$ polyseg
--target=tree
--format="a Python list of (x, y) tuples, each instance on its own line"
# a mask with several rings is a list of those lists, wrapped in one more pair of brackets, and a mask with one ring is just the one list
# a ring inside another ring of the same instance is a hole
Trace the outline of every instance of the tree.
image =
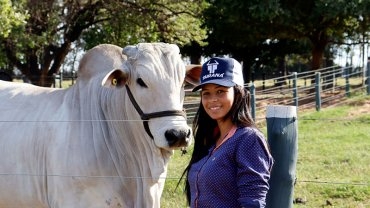
[[(267, 35), (265, 35), (264, 30), (260, 30), (259, 22), (256, 22), (251, 15), (247, 12), (246, 6), (247, 2), (243, 1), (215, 1), (207, 7), (204, 13), (204, 27), (207, 28), (207, 37), (206, 41), (208, 44), (204, 49), (204, 54), (209, 56), (216, 55), (230, 55), (243, 63), (244, 78), (247, 83), (251, 80), (253, 71), (261, 70), (262, 62), (264, 65), (271, 64), (275, 61), (270, 57), (275, 57), (274, 50), (272, 50), (273, 46), (277, 44), (278, 41), (267, 41)], [(279, 50), (279, 57), (281, 54), (282, 50)]]
[[(0, 14), (0, 39), (7, 38), (8, 38), (9, 34), (10, 34), (13, 27), (18, 27), (25, 24), (25, 20), (27, 17), (27, 13), (23, 14), (17, 11), (17, 8), (13, 6), (10, 0), (0, 0), (0, 9), (1, 7)], [(8, 62), (7, 64), (6, 57), (2, 54), (0, 52), (0, 69), (6, 69), (10, 68)]]
[(71, 1), (67, 1), (59, 4), (60, 1), (42, 1), (30, 0), (18, 5), (24, 11), (28, 11), (30, 15), (25, 26), (13, 29), (8, 38), (1, 40), (2, 47), (8, 60), (17, 68), (34, 84), (42, 86), (51, 86), (53, 77), (53, 74), (57, 73), (70, 48), (72, 42), (78, 39), (84, 29), (86, 29), (97, 22), (105, 20), (101, 15), (102, 1), (90, 2), (82, 5)]
[(22, 25), (25, 23), (25, 19), (27, 16), (27, 12), (26, 14), (22, 14), (18, 12), (16, 7), (13, 7), (13, 6), (10, 0), (0, 0), (0, 9), (1, 7), (0, 14), (0, 37), (5, 38), (7, 38), (11, 31), (13, 27)]
[(130, 1), (124, 2), (119, 0), (112, 1), (106, 7), (113, 18), (109, 21), (103, 22), (97, 24), (83, 35), (83, 39), (87, 43), (84, 49), (88, 49), (102, 41), (107, 42), (114, 42), (120, 45), (125, 45), (140, 42), (151, 42), (155, 41), (175, 43), (181, 46), (193, 41), (201, 44), (205, 36), (205, 31), (200, 28), (201, 22), (198, 18), (202, 11), (203, 5), (201, 0), (185, 1), (170, 0), (154, 1), (152, 0), (140, 1), (140, 3), (134, 3)]
[[(60, 68), (72, 46), (90, 48), (100, 43), (111, 43), (122, 45), (132, 44), (145, 41), (162, 41), (180, 44), (187, 42), (194, 38), (200, 40), (204, 38), (204, 33), (199, 28), (198, 20), (194, 18), (200, 10), (196, 6), (198, 1), (181, 2), (174, 0), (168, 0), (154, 1), (150, 0), (134, 1), (126, 1), (114, 0), (110, 1), (100, 0), (91, 0), (81, 1), (67, 0), (63, 1), (57, 0), (44, 1), (32, 0), (18, 1), (20, 10), (29, 12), (29, 17), (25, 25), (21, 25), (12, 29), (7, 38), (0, 38), (0, 46), (8, 61), (16, 67), (36, 85), (49, 86), (53, 83), (53, 75), (59, 72)], [(193, 30), (187, 30), (189, 25), (193, 26)]]
[[(355, 38), (357, 34), (369, 35), (370, 18), (370, 1), (352, 0), (343, 1), (333, 0), (267, 0), (265, 1), (253, 0), (246, 1), (242, 0), (236, 0), (232, 1), (224, 0), (213, 1), (209, 0), (211, 4), (205, 11), (205, 23), (208, 33), (207, 43), (209, 43), (208, 50), (213, 51), (213, 53), (237, 55), (241, 56), (242, 63), (252, 63), (257, 58), (266, 53), (266, 49), (264, 46), (267, 40), (271, 42), (289, 40), (291, 43), (298, 42), (302, 45), (309, 41), (311, 47), (312, 65), (312, 69), (317, 69), (321, 67), (324, 53), (326, 49), (332, 43), (342, 44), (344, 39)], [(283, 55), (296, 52), (296, 48), (289, 44), (284, 50), (280, 49), (279, 53)]]
[(273, 39), (289, 39), (293, 40), (298, 39), (309, 40), (311, 44), (312, 58), (312, 70), (322, 67), (324, 53), (328, 45), (335, 43), (339, 44), (343, 44), (345, 39), (354, 38), (359, 34), (364, 34), (370, 32), (370, 24), (369, 20), (370, 14), (370, 1), (352, 0), (343, 1), (333, 0), (283, 0), (277, 1), (271, 0), (269, 1), (256, 1), (255, 7), (249, 7), (250, 14), (255, 21), (259, 21), (260, 29), (265, 31), (264, 36)]

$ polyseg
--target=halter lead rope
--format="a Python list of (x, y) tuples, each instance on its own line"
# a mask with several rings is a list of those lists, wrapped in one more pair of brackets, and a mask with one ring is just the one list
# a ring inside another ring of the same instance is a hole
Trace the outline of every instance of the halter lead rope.
[(169, 116), (182, 116), (185, 118), (186, 118), (186, 114), (184, 110), (180, 111), (181, 110), (172, 110), (155, 112), (146, 114), (142, 111), (140, 107), (137, 103), (131, 92), (130, 88), (126, 85), (125, 85), (127, 92), (128, 95), (130, 100), (143, 121), (144, 128), (148, 135), (153, 139), (154, 139), (152, 134), (151, 133), (149, 128), (148, 121), (149, 119), (154, 118)]

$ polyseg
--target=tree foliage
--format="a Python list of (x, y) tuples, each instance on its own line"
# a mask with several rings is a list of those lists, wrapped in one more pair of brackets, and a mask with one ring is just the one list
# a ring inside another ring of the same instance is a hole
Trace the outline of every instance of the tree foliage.
[(0, 37), (5, 38), (7, 38), (9, 34), (10, 34), (13, 27), (19, 26), (25, 24), (25, 20), (27, 16), (27, 13), (21, 14), (23, 13), (18, 12), (16, 7), (11, 4), (13, 3), (9, 0), (0, 0), (0, 9), (1, 7), (0, 14)]
[(51, 0), (47, 1), (29, 0), (13, 0), (11, 5), (10, 0), (0, 0), (1, 9), (0, 14), (0, 67), (4, 67), (6, 62), (9, 68), (16, 67), (35, 84), (43, 86), (50, 86), (52, 82), (52, 75), (59, 72), (61, 66), (72, 49), (76, 52), (76, 47), (88, 49), (100, 43), (111, 43), (123, 46), (140, 42), (148, 42), (159, 41), (175, 43), (182, 47), (182, 52), (188, 55), (193, 55), (195, 61), (202, 55), (208, 55), (229, 54), (242, 61), (246, 67), (256, 66), (256, 61), (265, 64), (274, 64), (277, 59), (284, 60), (285, 54), (303, 53), (307, 51), (309, 46), (312, 56), (312, 69), (320, 68), (325, 50), (332, 44), (341, 44), (348, 39), (368, 41), (370, 28), (370, 1), (358, 0), (247, 0), (192, 0), (188, 1), (170, 0), (141, 0), (137, 1), (129, 0)]
[[(304, 46), (307, 41), (311, 44), (312, 58), (312, 69), (316, 69), (321, 66), (324, 53), (328, 45), (335, 43), (343, 43), (344, 40), (350, 38), (357, 38), (358, 34), (369, 35), (370, 1), (356, 0), (267, 0), (265, 1), (253, 0), (246, 1), (242, 0), (217, 0), (219, 1), (209, 0), (211, 6), (205, 12), (205, 19), (208, 30), (210, 48), (219, 52), (235, 54), (241, 51), (249, 51), (254, 48), (258, 49), (264, 44), (265, 40), (271, 40), (274, 42), (281, 40), (300, 41)], [(254, 55), (259, 55), (245, 53), (245, 56)], [(286, 45), (286, 47), (291, 47), (291, 45)]]
[[(0, 0), (0, 40), (8, 37), (14, 27), (18, 27), (23, 25), (26, 23), (25, 20), (27, 18), (27, 14), (26, 12), (22, 14), (18, 10), (16, 6), (12, 5), (12, 2), (9, 0)], [(0, 54), (0, 69), (4, 69), (8, 68), (8, 64), (7, 61), (5, 54), (1, 53)]]
[[(260, 17), (269, 24), (266, 24), (269, 30), (270, 37), (277, 38), (304, 39), (309, 40), (312, 46), (312, 69), (319, 69), (322, 65), (322, 59), (327, 46), (336, 43), (342, 43), (347, 39), (355, 38), (359, 34), (365, 34), (366, 31), (369, 32), (370, 24), (369, 20), (370, 14), (369, 5), (370, 1), (354, 0), (300, 0), (296, 1), (288, 0), (281, 0), (279, 4), (274, 8), (275, 13), (266, 17), (255, 15), (256, 17)], [(368, 26), (362, 27), (359, 26), (364, 24)]]
[(195, 41), (201, 43), (205, 36), (205, 31), (200, 29), (201, 21), (198, 17), (202, 10), (202, 1), (195, 0), (191, 1), (164, 0), (158, 1), (149, 0), (135, 1), (118, 1), (111, 1), (107, 8), (109, 14), (114, 17), (110, 21), (102, 22), (96, 25), (84, 34), (83, 39), (87, 43), (86, 48), (90, 48), (94, 45), (103, 40), (103, 42), (114, 42), (120, 45), (125, 45), (140, 42), (148, 42), (157, 41), (175, 43), (181, 46), (191, 41)]
[(201, 41), (205, 34), (199, 27), (199, 21), (196, 17), (201, 10), (196, 0), (189, 1), (163, 0), (158, 1), (150, 0), (133, 1), (109, 0), (83, 0), (79, 1), (69, 0), (53, 0), (47, 1), (26, 0), (17, 2), (23, 14), (29, 13), (29, 17), (24, 25), (13, 27), (7, 38), (0, 37), (0, 46), (2, 53), (10, 63), (30, 79), (33, 84), (44, 86), (50, 86), (53, 82), (53, 74), (58, 73), (62, 64), (72, 47), (83, 47), (87, 49), (101, 43), (111, 43), (123, 46), (145, 41), (162, 41), (181, 44), (194, 40)]

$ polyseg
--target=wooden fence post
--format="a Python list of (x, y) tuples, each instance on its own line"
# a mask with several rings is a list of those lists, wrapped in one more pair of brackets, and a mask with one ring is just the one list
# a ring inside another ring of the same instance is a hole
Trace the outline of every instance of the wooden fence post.
[(350, 97), (350, 87), (349, 83), (350, 69), (351, 68), (347, 67), (343, 70), (345, 70), (345, 91), (346, 97)]
[(293, 96), (294, 104), (297, 108), (298, 106), (298, 89), (297, 76), (297, 72), (293, 72)]
[(275, 161), (271, 174), (271, 177), (269, 181), (270, 188), (266, 200), (266, 208), (289, 208), (293, 207), (293, 199), (294, 183), (297, 175), (295, 174), (298, 150), (298, 139), (297, 116), (297, 107), (293, 106), (267, 106), (266, 116), (267, 124), (267, 135), (272, 155)]
[(315, 95), (316, 107), (316, 111), (320, 111), (321, 107), (321, 75), (320, 77), (321, 73), (320, 72), (316, 72), (315, 77)]
[(74, 80), (76, 75), (74, 70), (72, 70), (72, 76), (71, 78), (72, 82), (72, 86), (74, 84)]
[(367, 95), (370, 95), (370, 57), (368, 57), (367, 66), (366, 73), (365, 84), (367, 87), (366, 86), (367, 91)]
[(255, 122), (256, 120), (256, 102), (255, 91), (256, 93), (255, 89), (255, 85), (252, 83), (250, 87), (251, 100), (250, 104), (252, 117)]

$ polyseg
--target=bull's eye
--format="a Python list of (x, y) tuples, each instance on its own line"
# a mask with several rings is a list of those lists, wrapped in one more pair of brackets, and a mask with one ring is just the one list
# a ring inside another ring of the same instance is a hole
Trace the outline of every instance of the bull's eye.
[(147, 86), (141, 78), (138, 78), (137, 81), (138, 84), (143, 87), (147, 88)]
[(113, 86), (116, 86), (118, 82), (116, 78), (113, 78), (115, 79), (111, 79), (113, 80), (111, 81)]

